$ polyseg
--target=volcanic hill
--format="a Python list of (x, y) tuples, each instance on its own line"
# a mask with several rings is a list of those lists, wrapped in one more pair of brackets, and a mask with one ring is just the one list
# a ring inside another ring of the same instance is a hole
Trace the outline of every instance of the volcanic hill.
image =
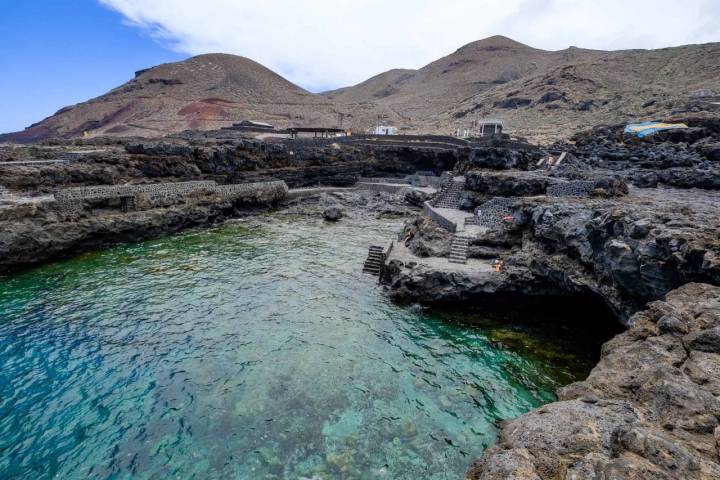
[(720, 43), (650, 50), (598, 51), (572, 47), (559, 51), (539, 50), (498, 35), (474, 42), (418, 70), (397, 69), (385, 72), (357, 85), (321, 94), (307, 92), (250, 59), (224, 54), (203, 55), (137, 72), (136, 78), (96, 99), (63, 109), (22, 132), (1, 136), (4, 141), (30, 141), (48, 138), (81, 136), (86, 130), (91, 136), (107, 135), (156, 137), (188, 129), (206, 130), (229, 126), (242, 120), (266, 121), (282, 128), (290, 126), (338, 126), (340, 113), (344, 114), (344, 126), (366, 132), (381, 114), (383, 122), (397, 126), (401, 133), (432, 133), (451, 134), (481, 118), (492, 117), (504, 120), (509, 131), (540, 141), (563, 138), (590, 125), (645, 119), (661, 119), (676, 115), (712, 115), (720, 111)]

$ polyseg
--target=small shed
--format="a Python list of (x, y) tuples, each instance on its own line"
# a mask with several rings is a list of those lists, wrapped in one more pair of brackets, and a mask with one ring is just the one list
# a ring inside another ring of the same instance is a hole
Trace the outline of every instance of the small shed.
[(478, 136), (481, 137), (497, 135), (502, 134), (504, 125), (502, 120), (490, 119), (486, 119), (482, 120), (479, 120), (477, 126)]

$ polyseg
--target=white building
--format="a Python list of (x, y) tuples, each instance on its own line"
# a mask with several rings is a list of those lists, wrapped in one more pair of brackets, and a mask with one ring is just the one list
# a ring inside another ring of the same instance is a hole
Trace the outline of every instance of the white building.
[(467, 128), (458, 128), (455, 133), (456, 137), (465, 139), (467, 138), (491, 136), (501, 134), (504, 126), (502, 120), (490, 119), (485, 119), (477, 121), (473, 121), (471, 127)]
[(478, 133), (480, 137), (496, 135), (502, 133), (504, 125), (502, 120), (488, 119), (478, 121), (477, 127)]
[(373, 134), (378, 135), (397, 135), (397, 128), (392, 126), (379, 126), (381, 125), (377, 126), (373, 132)]

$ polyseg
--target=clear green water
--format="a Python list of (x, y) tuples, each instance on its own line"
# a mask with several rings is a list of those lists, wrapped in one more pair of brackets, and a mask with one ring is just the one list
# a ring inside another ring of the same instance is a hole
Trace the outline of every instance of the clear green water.
[(261, 223), (245, 222), (80, 256), (0, 280), (0, 478), (140, 478), (221, 478), (226, 479), (323, 478), (461, 478), (468, 464), (496, 439), (498, 421), (553, 400), (553, 390), (587, 370), (589, 359), (580, 358), (535, 333), (479, 322), (456, 313), (429, 312), (413, 306), (399, 306), (388, 301), (372, 278), (358, 273), (368, 245), (398, 232), (398, 221), (361, 218), (330, 226), (314, 220), (274, 217)]

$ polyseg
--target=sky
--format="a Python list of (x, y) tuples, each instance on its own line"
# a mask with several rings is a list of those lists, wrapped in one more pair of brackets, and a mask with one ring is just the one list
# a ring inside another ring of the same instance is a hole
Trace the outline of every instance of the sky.
[(573, 46), (609, 50), (633, 48), (655, 48), (720, 41), (720, 0), (654, 0), (648, 3), (629, 0), (355, 0), (0, 0), (0, 132), (19, 130), (50, 115), (62, 107), (95, 97), (131, 79), (137, 70), (199, 54), (217, 52), (238, 54), (254, 59), (301, 86), (315, 92), (356, 84), (391, 68), (418, 68), (475, 40), (500, 34), (537, 48), (557, 50)]

